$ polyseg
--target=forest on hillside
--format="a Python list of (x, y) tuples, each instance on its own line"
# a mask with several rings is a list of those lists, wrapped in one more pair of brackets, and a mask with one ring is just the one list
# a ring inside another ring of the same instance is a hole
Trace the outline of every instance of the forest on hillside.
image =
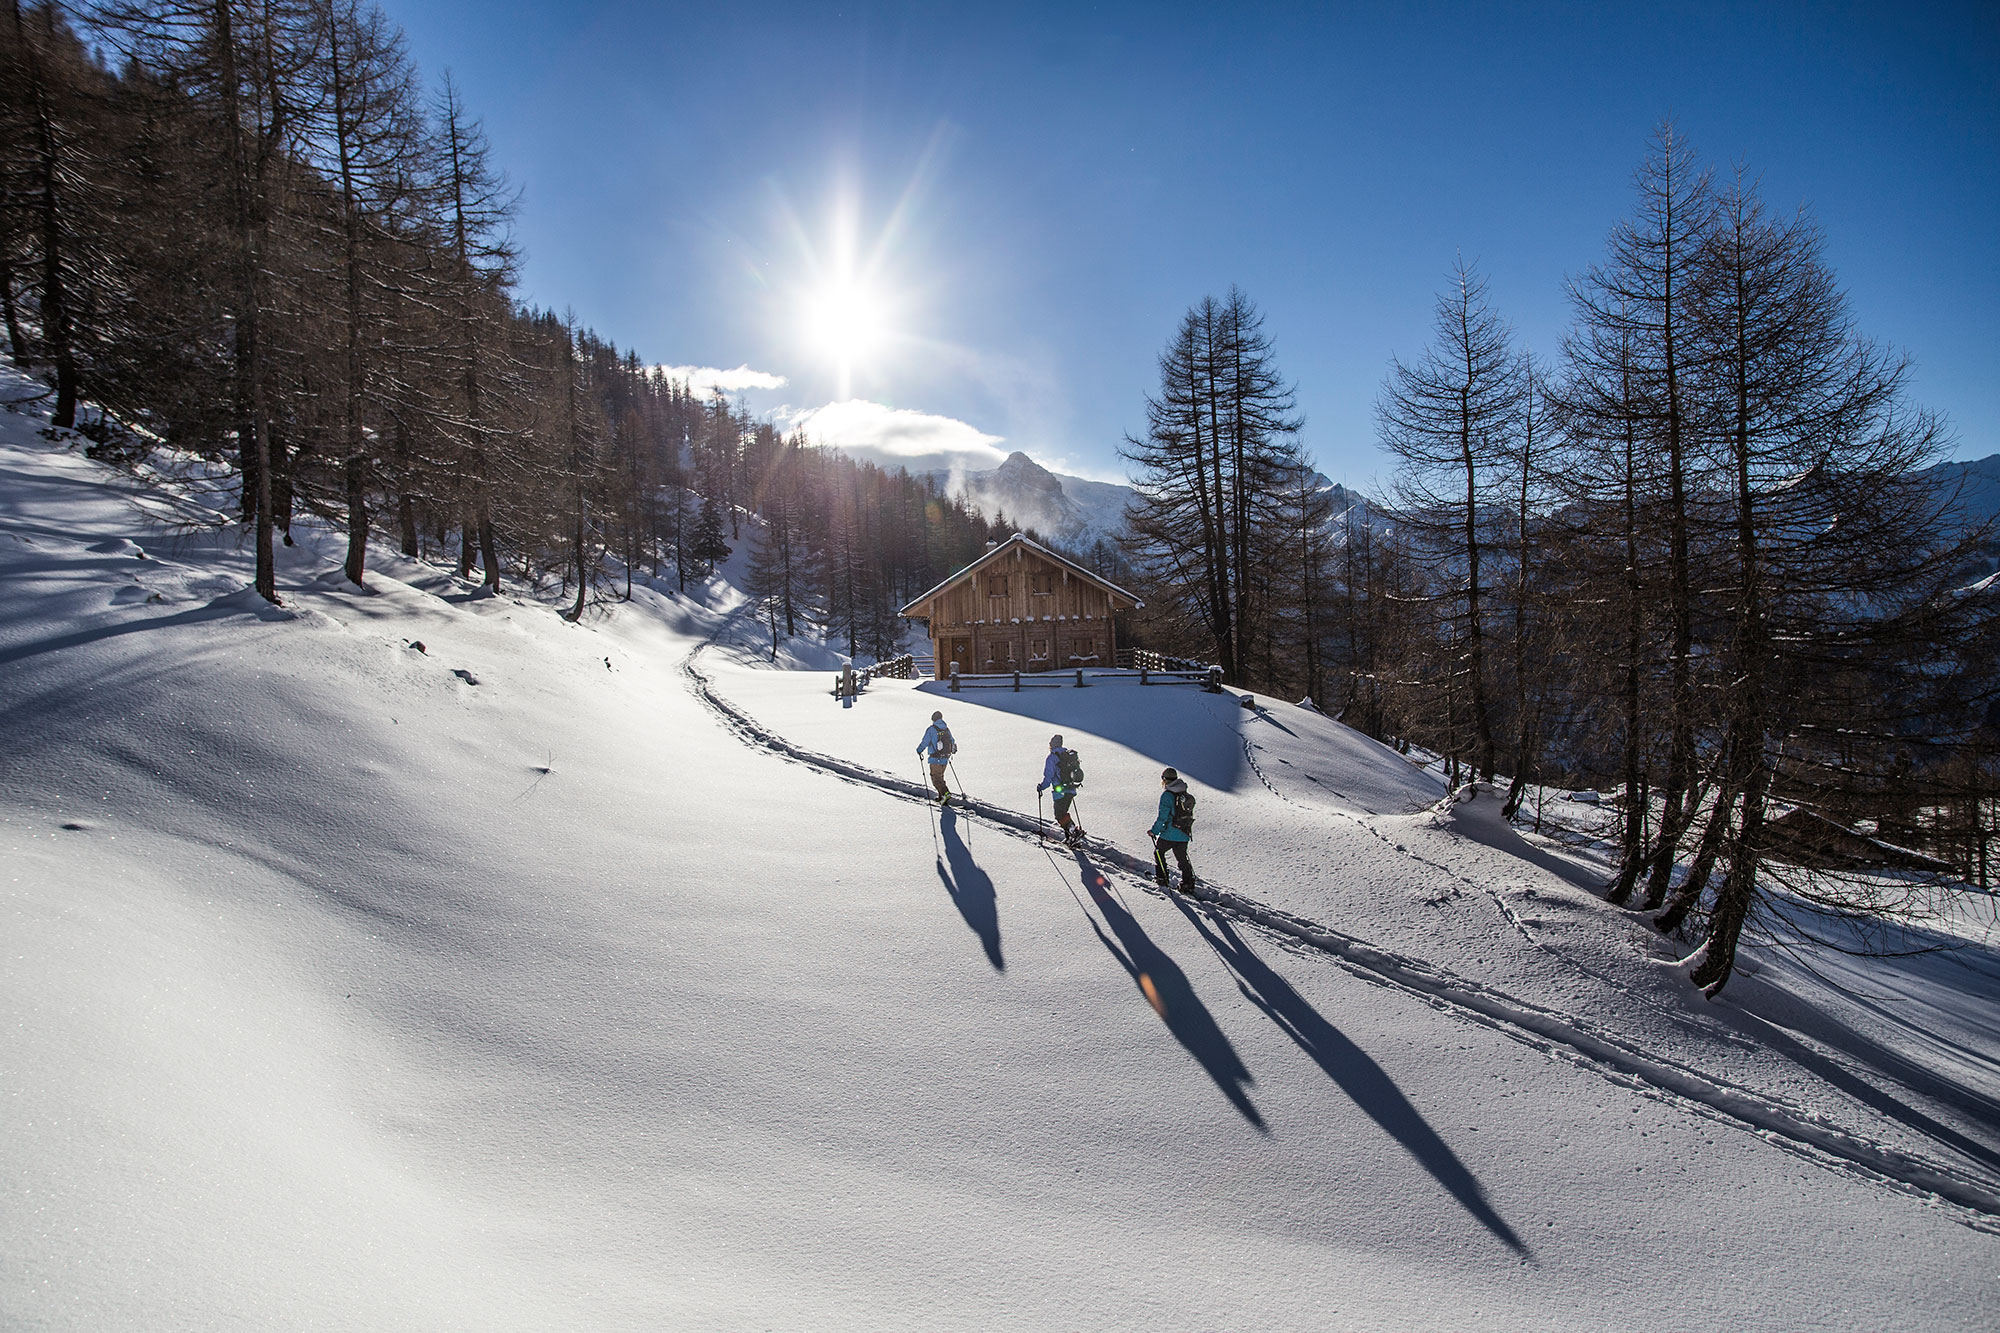
[(375, 7), (350, 0), (60, 5), (9, 1), (0, 53), (0, 292), (10, 354), (46, 378), (54, 425), (83, 431), (108, 458), (160, 445), (227, 464), (243, 530), (257, 551), (257, 590), (276, 601), (273, 554), (303, 512), (347, 532), (346, 577), (363, 585), (372, 543), (388, 542), (403, 554), (456, 561), (460, 575), (496, 592), (508, 581), (561, 588), (574, 618), (595, 598), (629, 596), (632, 578), (701, 579), (741, 540), (760, 542), (758, 598), (789, 632), (811, 629), (857, 653), (892, 654), (903, 628), (895, 610), (1010, 530), (924, 479), (862, 463), (751, 418), (717, 393), (705, 397), (564, 315), (526, 307), (515, 297), (514, 196), (452, 81), (423, 84), (394, 25)]
[(1719, 990), (1753, 915), (1766, 938), (1907, 946), (1876, 927), (1925, 921), (1947, 907), (1953, 877), (1990, 886), (1996, 786), (1996, 609), (1990, 536), (1930, 474), (1951, 443), (1945, 423), (1908, 400), (1909, 363), (1857, 329), (1811, 216), (1771, 209), (1746, 170), (1718, 179), (1669, 123), (1635, 174), (1635, 202), (1599, 257), (1570, 281), (1571, 323), (1552, 359), (1520, 346), (1475, 269), (1460, 262), (1436, 302), (1432, 342), (1417, 358), (1392, 359), (1375, 407), (1381, 446), (1400, 463), (1397, 492), (1386, 512), (1355, 505), (1338, 514), (1301, 441), (1302, 421), (1257, 308), (1240, 290), (1192, 307), (1162, 354), (1145, 432), (1125, 445), (1141, 490), (1127, 543), (1154, 640), (1217, 661), (1232, 681), (1313, 700), (1370, 735), (1441, 754), (1450, 780), (1499, 781), (1511, 817), (1534, 784), (1607, 789), (1620, 815), (1618, 869), (1607, 896), (1642, 909), (1660, 931), (1698, 935), (1696, 983)]

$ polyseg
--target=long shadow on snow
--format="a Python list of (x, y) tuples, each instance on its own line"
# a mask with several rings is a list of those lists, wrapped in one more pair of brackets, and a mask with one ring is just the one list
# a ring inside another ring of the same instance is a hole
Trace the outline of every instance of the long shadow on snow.
[(1237, 976), (1240, 991), (1292, 1039), (1358, 1106), (1395, 1139), (1481, 1224), (1519, 1254), (1530, 1254), (1526, 1245), (1487, 1200), (1483, 1187), (1379, 1065), (1316, 1010), (1311, 1003), (1257, 956), (1225, 920), (1207, 917), (1176, 896), (1174, 903)]
[[(1990, 1169), (2000, 1169), (2000, 1153), (1956, 1130), (1850, 1072), (1839, 1063), (1811, 1049), (1774, 1021), (1760, 1018), (1755, 1029), (1763, 1041), (1805, 1069), (1887, 1117)], [(1892, 1051), (1851, 1032), (1843, 1032), (1841, 1048), (1906, 1086), (1958, 1104), (1957, 1098), (1981, 1099), (1978, 1094), (1948, 1083)], [(1741, 991), (1749, 989), (1740, 977), (1731, 982)]]
[(15, 645), (0, 651), (0, 665), (8, 665), (34, 657), (137, 633), (205, 622), (232, 616), (252, 615), (261, 620), (290, 620), (290, 612), (259, 603), (268, 610), (229, 600), (239, 594), (229, 594), (203, 606), (172, 614), (139, 616), (87, 629)]
[[(1798, 986), (1830, 986), (1841, 990), (1845, 1001), (1895, 1031), (1961, 1066), (1992, 1067), (1982, 1051), (1925, 1024), (1920, 1005), (1914, 1013), (1903, 1010), (1897, 1001), (1929, 992), (1928, 1005), (1971, 1021), (1985, 1013), (1990, 1031), (1992, 995), (2000, 994), (2000, 951), (1913, 923), (1903, 923), (1883, 945), (1891, 950), (1873, 960), (1868, 984), (1884, 993), (1872, 995), (1812, 968), (1788, 981), (1786, 969), (1739, 971), (1728, 994), (1740, 1028), (1881, 1113), (1991, 1169), (2000, 1168), (2000, 1150), (1949, 1127), (1806, 1044), (1817, 1041), (1914, 1094), (1962, 1114), (1983, 1132), (2000, 1131), (2000, 1102), (1945, 1067), (1928, 1066), (1866, 1031)], [(1866, 951), (1867, 941), (1857, 935), (1844, 942), (1838, 932), (1853, 929), (1832, 916), (1816, 914), (1814, 924), (1858, 951)]]
[(1177, 963), (1146, 935), (1135, 919), (1109, 891), (1106, 878), (1079, 849), (1073, 853), (1089, 896), (1117, 940), (1108, 937), (1094, 918), (1090, 923), (1100, 942), (1122, 966), (1174, 1036), (1207, 1073), (1244, 1118), (1262, 1132), (1269, 1133), (1262, 1116), (1244, 1090), (1254, 1079)]
[(997, 972), (1005, 969), (997, 911), (997, 896), (991, 877), (977, 865), (959, 832), (956, 812), (948, 808), (941, 813), (940, 824), (946, 860), (937, 863), (938, 876), (966, 924), (979, 938), (988, 959)]

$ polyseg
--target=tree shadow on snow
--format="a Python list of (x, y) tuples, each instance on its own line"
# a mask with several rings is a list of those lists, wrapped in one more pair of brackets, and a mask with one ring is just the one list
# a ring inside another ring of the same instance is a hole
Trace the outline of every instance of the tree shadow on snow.
[[(2000, 1153), (1845, 1069), (1839, 1062), (1815, 1051), (1776, 1022), (1748, 1014), (1756, 1023), (1755, 1030), (1766, 1044), (1869, 1107), (1990, 1170), (2000, 1169)], [(1993, 1123), (1990, 1100), (1944, 1079), (1894, 1051), (1851, 1031), (1839, 1033), (1840, 1048), (1908, 1087), (1957, 1106), (1984, 1104), (1988, 1124)], [(1751, 979), (1739, 976), (1731, 981), (1739, 996), (1757, 987)]]
[(35, 657), (125, 636), (248, 614), (264, 620), (291, 619), (290, 613), (260, 601), (260, 608), (224, 598), (219, 598), (209, 604), (172, 614), (146, 615), (14, 645), (0, 651), (0, 666), (9, 665)]
[(1197, 1061), (1243, 1117), (1261, 1132), (1269, 1133), (1264, 1120), (1244, 1089), (1255, 1081), (1178, 964), (1147, 936), (1136, 920), (1109, 891), (1108, 881), (1082, 851), (1073, 853), (1089, 898), (1116, 938), (1109, 937), (1095, 919), (1089, 921), (1100, 942), (1124, 968), (1142, 994), (1183, 1047)]
[[(1915, 923), (1902, 924), (1875, 941), (1833, 915), (1813, 912), (1810, 923), (1836, 945), (1881, 956), (1866, 959), (1866, 973), (1857, 973), (1838, 955), (1811, 961), (1778, 944), (1758, 946), (1751, 955), (1770, 966), (1739, 969), (1718, 1011), (1736, 1014), (1736, 1027), (1874, 1109), (1989, 1170), (2000, 1169), (2000, 1151), (1992, 1140), (2000, 1128), (2000, 1102), (1980, 1087), (1979, 1071), (1991, 1068), (1978, 1041), (1926, 1021), (1935, 1012), (1951, 1013), (1987, 1030), (1992, 996), (2000, 993), (2000, 951)], [(1907, 1101), (1901, 1090), (1965, 1117), (1973, 1133), (1963, 1133)], [(1798, 929), (1760, 907), (1757, 922), (1778, 939)], [(1803, 914), (1803, 908), (1788, 904), (1787, 914)], [(1899, 1086), (1881, 1087), (1865, 1074)]]
[(1296, 738), (1298, 733), (1281, 722), (1266, 709), (1260, 708), (1251, 713), (1251, 719), (1269, 724), (1289, 736)]
[(997, 896), (991, 877), (975, 863), (966, 844), (960, 836), (956, 813), (947, 807), (941, 814), (940, 824), (946, 860), (937, 862), (937, 874), (965, 922), (979, 938), (988, 959), (996, 971), (1005, 971), (997, 912)]
[(1528, 1247), (1488, 1201), (1482, 1185), (1379, 1065), (1316, 1010), (1310, 1002), (1258, 957), (1226, 921), (1205, 916), (1176, 896), (1174, 903), (1235, 973), (1241, 992), (1291, 1038), (1364, 1112), (1403, 1146), (1472, 1216), (1517, 1253), (1529, 1255)]

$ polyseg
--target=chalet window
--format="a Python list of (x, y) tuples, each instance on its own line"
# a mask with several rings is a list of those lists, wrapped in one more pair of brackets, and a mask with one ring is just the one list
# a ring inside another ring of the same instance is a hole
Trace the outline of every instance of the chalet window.
[(1051, 596), (1054, 576), (1049, 573), (1035, 573), (1030, 576), (1030, 591), (1033, 596)]
[(1049, 658), (1048, 640), (1041, 638), (1031, 640), (1030, 653), (1031, 661), (1037, 660), (1045, 661)]
[(987, 577), (985, 581), (989, 597), (1004, 598), (1008, 596), (1008, 577), (1003, 575), (993, 575)]

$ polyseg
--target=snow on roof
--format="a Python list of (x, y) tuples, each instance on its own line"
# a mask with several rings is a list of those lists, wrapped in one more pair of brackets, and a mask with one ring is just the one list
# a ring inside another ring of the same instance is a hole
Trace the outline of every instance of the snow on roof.
[(1025, 547), (1132, 602), (1135, 608), (1143, 607), (1143, 601), (1129, 591), (1107, 580), (1074, 561), (1020, 533), (1015, 533), (936, 585), (906, 603), (897, 613), (903, 617), (920, 619), (928, 617), (913, 614), (912, 609), (1017, 544)]

